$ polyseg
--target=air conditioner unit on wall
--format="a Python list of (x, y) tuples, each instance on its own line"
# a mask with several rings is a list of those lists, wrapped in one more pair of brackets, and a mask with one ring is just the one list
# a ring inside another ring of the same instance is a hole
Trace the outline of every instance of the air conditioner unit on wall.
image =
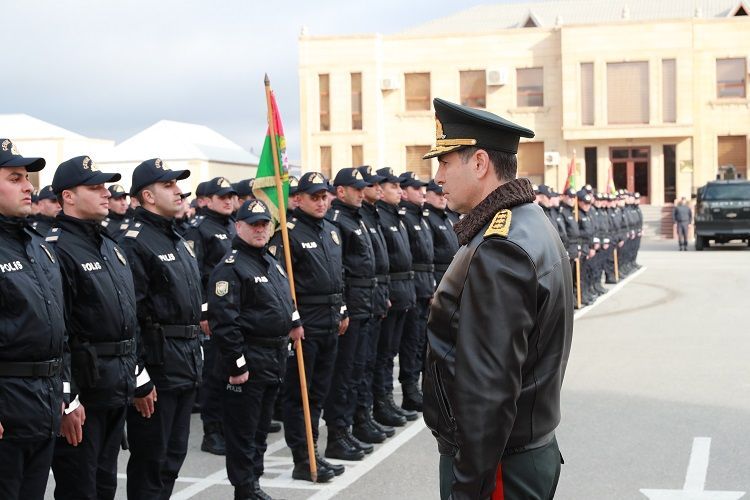
[(495, 69), (488, 69), (486, 72), (486, 84), (489, 86), (503, 86), (508, 84), (508, 72), (507, 68), (497, 68)]
[(559, 165), (560, 161), (560, 156), (559, 152), (553, 151), (544, 151), (544, 161), (545, 165)]
[(400, 85), (400, 80), (397, 78), (392, 76), (388, 76), (381, 79), (381, 90), (386, 90), (386, 91), (399, 89)]

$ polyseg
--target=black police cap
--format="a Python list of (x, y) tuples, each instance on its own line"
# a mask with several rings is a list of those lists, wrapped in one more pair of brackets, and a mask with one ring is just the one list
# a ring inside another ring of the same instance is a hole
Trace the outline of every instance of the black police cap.
[(31, 195), (31, 202), (34, 203), (38, 203), (39, 199), (39, 196), (37, 192), (35, 191), (33, 191)]
[(192, 192), (188, 192), (184, 193), (181, 193), (180, 196), (182, 200), (184, 200), (188, 198), (192, 195)]
[(48, 185), (39, 190), (37, 194), (39, 201), (46, 199), (55, 200), (57, 199), (56, 195), (52, 186)]
[(409, 171), (402, 173), (399, 177), (399, 183), (402, 188), (411, 187), (419, 188), (423, 187), (427, 185), (427, 183), (422, 181), (418, 178), (414, 172)]
[(224, 177), (216, 177), (208, 181), (204, 189), (204, 196), (224, 196), (228, 194), (237, 194), (236, 190), (232, 185), (229, 180)]
[(342, 168), (336, 175), (333, 184), (335, 186), (350, 186), (359, 189), (371, 186), (372, 184), (365, 181), (362, 174), (358, 169), (349, 167), (351, 168)]
[(208, 185), (208, 181), (203, 181), (205, 182), (201, 182), (197, 185), (195, 193), (197, 197), (202, 197), (206, 196), (205, 192)]
[(550, 187), (544, 184), (540, 184), (538, 187), (538, 194), (544, 195), (548, 197), (552, 197), (552, 193)]
[(254, 179), (248, 179), (242, 180), (232, 184), (232, 185), (235, 190), (236, 194), (241, 197), (247, 196), (251, 196), (253, 194), (252, 191), (253, 183)]
[(296, 194), (298, 189), (299, 179), (295, 176), (290, 175), (289, 178), (289, 196), (292, 196)]
[(128, 195), (123, 186), (119, 184), (113, 184), (108, 187), (108, 189), (110, 192), (111, 198), (117, 199), (122, 198)]
[(368, 165), (358, 166), (357, 169), (361, 174), (366, 182), (372, 185), (382, 183), (385, 179), (385, 178), (375, 173), (372, 167)]
[(36, 172), (41, 170), (46, 166), (46, 161), (42, 158), (26, 158), (19, 154), (16, 148), (10, 140), (5, 138), (0, 138), (0, 168), (5, 167), (24, 167), (27, 172)]
[(246, 200), (239, 209), (236, 216), (236, 220), (245, 222), (251, 224), (262, 220), (271, 221), (271, 215), (266, 205), (260, 200), (255, 199), (253, 200)]
[(577, 196), (577, 193), (574, 188), (569, 188), (565, 190), (564, 189), (563, 195), (572, 198)]
[(168, 182), (174, 180), (181, 180), (190, 176), (190, 170), (173, 170), (166, 168), (163, 161), (158, 158), (153, 158), (145, 161), (138, 165), (135, 169), (132, 176), (131, 195), (136, 195), (145, 187), (158, 182)]
[(302, 193), (313, 194), (322, 191), (329, 191), (329, 185), (325, 176), (319, 172), (308, 172), (303, 174), (299, 180), (297, 189), (297, 193)]
[(111, 173), (101, 172), (89, 156), (79, 156), (70, 159), (60, 164), (54, 174), (52, 184), (53, 189), (57, 195), (64, 190), (83, 185), (95, 185), (119, 181), (121, 177), (120, 173)]
[(394, 183), (399, 184), (401, 179), (395, 175), (392, 168), (388, 167), (384, 167), (376, 171), (377, 175), (378, 175), (384, 178), (382, 182)]
[(434, 179), (431, 179), (427, 184), (426, 190), (431, 191), (437, 194), (443, 194), (443, 188), (434, 181)]
[(436, 146), (422, 158), (427, 159), (442, 155), (466, 147), (476, 147), (516, 154), (521, 137), (534, 138), (534, 132), (487, 111), (472, 108), (449, 102), (436, 97), (433, 101), (436, 118)]
[(583, 188), (576, 193), (579, 202), (583, 202), (590, 203), (592, 202), (592, 195), (584, 188)]

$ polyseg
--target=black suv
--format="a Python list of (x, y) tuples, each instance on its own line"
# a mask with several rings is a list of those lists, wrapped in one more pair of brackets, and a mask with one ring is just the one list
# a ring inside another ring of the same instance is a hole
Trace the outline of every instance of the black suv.
[(710, 245), (709, 241), (713, 240), (717, 243), (724, 243), (734, 240), (742, 240), (750, 246), (750, 180), (727, 180), (725, 181), (713, 181), (698, 190), (695, 220), (695, 248), (699, 251)]

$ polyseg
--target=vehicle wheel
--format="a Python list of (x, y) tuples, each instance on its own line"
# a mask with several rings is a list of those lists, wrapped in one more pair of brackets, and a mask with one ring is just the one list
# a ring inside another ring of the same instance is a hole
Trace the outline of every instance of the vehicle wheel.
[(695, 250), (698, 251), (702, 251), (706, 242), (702, 236), (696, 236), (695, 243)]

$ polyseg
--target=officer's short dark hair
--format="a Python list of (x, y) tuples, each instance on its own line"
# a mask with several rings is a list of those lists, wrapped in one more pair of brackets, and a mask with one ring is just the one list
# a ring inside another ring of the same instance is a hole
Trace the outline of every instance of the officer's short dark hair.
[(467, 147), (457, 151), (463, 162), (467, 162), (480, 148), (486, 152), (495, 170), (495, 174), (500, 181), (509, 181), (515, 179), (517, 172), (517, 158), (515, 154), (505, 152), (496, 150), (473, 147)]

